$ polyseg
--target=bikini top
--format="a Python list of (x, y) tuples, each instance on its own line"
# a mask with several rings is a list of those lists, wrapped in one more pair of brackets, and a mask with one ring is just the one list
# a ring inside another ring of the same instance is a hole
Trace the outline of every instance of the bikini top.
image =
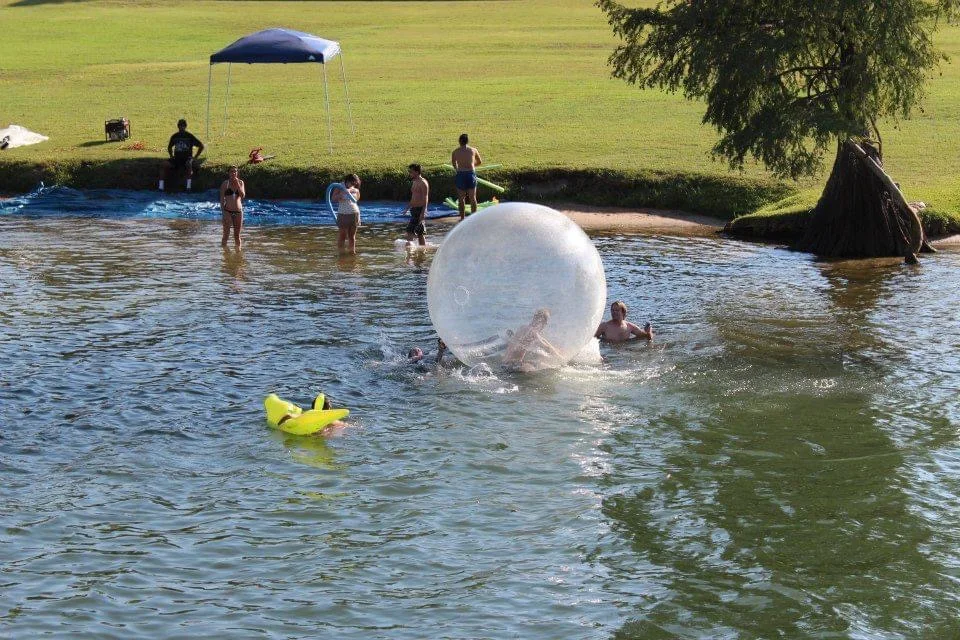
[(225, 190), (224, 195), (227, 196), (231, 196), (235, 195), (235, 193), (232, 189), (232, 188), (229, 187)]

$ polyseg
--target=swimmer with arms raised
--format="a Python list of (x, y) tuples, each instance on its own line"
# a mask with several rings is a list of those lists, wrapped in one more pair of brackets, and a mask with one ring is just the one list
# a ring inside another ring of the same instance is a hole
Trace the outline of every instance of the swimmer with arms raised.
[[(407, 352), (408, 364), (421, 366), (422, 367), (428, 365), (425, 361), (426, 355), (420, 347), (413, 347)], [(442, 338), (437, 337), (437, 351), (434, 362), (437, 367), (443, 366), (443, 358), (447, 350), (447, 347)]]
[(226, 247), (232, 225), (234, 232), (235, 246), (239, 249), (241, 245), (240, 235), (243, 224), (243, 210), (242, 201), (246, 194), (244, 181), (238, 178), (238, 169), (235, 165), (229, 168), (228, 178), (221, 183), (220, 190), (220, 204), (222, 215), (222, 223), (223, 229), (221, 246)]
[(619, 300), (611, 303), (611, 320), (601, 323), (595, 333), (595, 337), (603, 341), (611, 343), (623, 343), (635, 338), (649, 340), (653, 338), (652, 325), (648, 322), (643, 329), (632, 323), (626, 321), (627, 309), (626, 304)]
[(459, 147), (452, 152), (451, 163), (456, 171), (455, 184), (458, 195), (458, 208), (461, 221), (465, 218), (465, 204), (468, 198), (471, 206), (471, 213), (477, 213), (477, 199), (476, 195), (477, 185), (476, 167), (480, 166), (482, 162), (479, 151), (468, 145), (469, 137), (465, 132), (459, 138)]
[[(517, 330), (511, 337), (507, 345), (501, 363), (509, 369), (526, 373), (536, 371), (539, 367), (530, 360), (537, 360), (541, 362), (546, 359), (553, 358), (562, 361), (564, 356), (548, 341), (543, 337), (542, 332), (549, 321), (550, 313), (548, 309), (539, 309), (534, 314), (533, 318), (529, 324)], [(529, 358), (532, 354), (533, 358)]]

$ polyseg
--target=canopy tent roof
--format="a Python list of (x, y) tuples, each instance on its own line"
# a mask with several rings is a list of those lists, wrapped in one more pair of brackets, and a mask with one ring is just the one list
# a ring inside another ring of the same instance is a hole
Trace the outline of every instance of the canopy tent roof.
[(325, 63), (331, 60), (340, 53), (340, 46), (338, 42), (327, 40), (308, 33), (287, 29), (273, 28), (260, 31), (241, 38), (223, 49), (210, 56), (210, 64), (223, 63), (303, 63), (314, 62)]
[(344, 86), (344, 95), (351, 128), (355, 133), (350, 103), (342, 52), (338, 42), (327, 40), (308, 33), (282, 28), (273, 28), (260, 31), (241, 38), (223, 49), (211, 55), (208, 77), (207, 122), (206, 132), (209, 137), (213, 71), (213, 65), (219, 63), (227, 63), (227, 87), (224, 102), (224, 122), (223, 131), (226, 132), (227, 110), (229, 101), (232, 63), (308, 63), (313, 62), (321, 64), (330, 149), (333, 152), (332, 137), (332, 124), (330, 114), (329, 91), (327, 81), (327, 63), (339, 55), (341, 75)]

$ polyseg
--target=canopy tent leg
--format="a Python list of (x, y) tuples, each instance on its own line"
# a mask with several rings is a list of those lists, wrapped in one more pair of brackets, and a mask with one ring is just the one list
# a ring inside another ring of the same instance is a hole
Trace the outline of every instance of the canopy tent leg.
[(345, 68), (342, 50), (340, 53), (340, 63), (341, 75), (344, 87), (344, 92), (346, 100), (346, 105), (351, 131), (354, 135), (356, 131), (352, 117), (352, 113), (347, 81), (345, 73)]
[(212, 79), (212, 64), (209, 65), (208, 82), (208, 93), (206, 115), (206, 133), (205, 137), (209, 139), (210, 131), (210, 123), (211, 101)]
[(229, 98), (230, 94), (231, 82), (231, 77), (232, 63), (228, 63), (227, 84), (224, 106), (223, 126), (222, 131), (222, 135), (225, 135), (227, 130), (227, 118)]
[(328, 136), (330, 152), (333, 153), (332, 136), (332, 124), (330, 110), (329, 95), (327, 75), (326, 68), (326, 64), (322, 62), (324, 88), (324, 92), (328, 125)]

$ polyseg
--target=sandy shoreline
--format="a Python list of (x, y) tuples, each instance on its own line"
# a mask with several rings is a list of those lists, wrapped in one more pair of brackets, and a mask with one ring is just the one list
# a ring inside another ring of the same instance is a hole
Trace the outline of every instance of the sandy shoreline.
[[(572, 203), (550, 203), (549, 206), (563, 213), (587, 232), (648, 233), (681, 236), (716, 236), (723, 228), (727, 221), (715, 217), (675, 210), (644, 208), (599, 207)], [(932, 247), (954, 248), (960, 246), (960, 233), (930, 240)], [(456, 216), (436, 219), (431, 219), (429, 223), (453, 224), (459, 220)], [(0, 194), (0, 200), (9, 199), (10, 194)]]
[(626, 209), (611, 207), (590, 207), (572, 204), (561, 204), (554, 206), (586, 231), (607, 231), (625, 233), (639, 232), (689, 236), (706, 236), (715, 235), (723, 228), (725, 221), (719, 218), (673, 210), (647, 209)]
[[(615, 207), (595, 207), (572, 203), (553, 203), (548, 205), (563, 213), (586, 231), (624, 233), (654, 233), (683, 236), (708, 236), (715, 235), (723, 228), (725, 221), (719, 218), (673, 210), (623, 208)], [(454, 223), (458, 221), (457, 216), (431, 220), (430, 223)]]
[[(568, 203), (550, 205), (577, 223), (586, 231), (629, 233), (653, 233), (680, 236), (715, 236), (724, 228), (726, 220), (704, 215), (675, 210), (645, 209), (634, 209), (611, 207), (593, 207)], [(960, 233), (936, 238), (928, 239), (933, 248), (960, 248)], [(749, 241), (768, 242), (760, 238), (740, 238)]]
[[(625, 233), (659, 233), (671, 235), (694, 236), (705, 236), (714, 235), (723, 228), (725, 221), (718, 218), (676, 210), (624, 208), (618, 207), (597, 207), (573, 203), (560, 202), (547, 205), (566, 215), (586, 231)], [(444, 223), (451, 224), (459, 221), (456, 216), (432, 219), (429, 223)], [(10, 194), (0, 194), (0, 200), (9, 199)], [(432, 205), (434, 211), (443, 206)]]

